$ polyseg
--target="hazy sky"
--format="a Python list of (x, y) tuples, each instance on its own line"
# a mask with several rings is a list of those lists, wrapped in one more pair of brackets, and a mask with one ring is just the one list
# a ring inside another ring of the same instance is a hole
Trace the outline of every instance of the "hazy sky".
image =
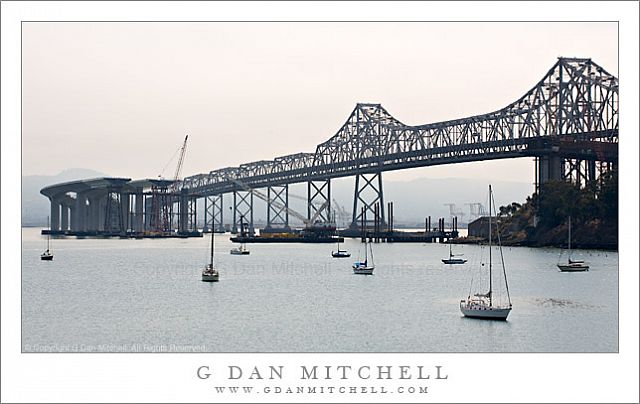
[[(190, 135), (182, 175), (189, 175), (293, 153), (315, 151), (315, 146), (335, 134), (358, 102), (380, 103), (397, 119), (412, 126), (495, 111), (516, 100), (540, 80), (560, 56), (589, 57), (617, 77), (617, 24), (613, 23), (24, 23), (22, 49), (23, 129), (22, 140), (23, 174), (54, 174), (71, 167), (91, 168), (110, 175), (136, 178), (156, 177), (179, 148), (186, 133)], [(533, 182), (532, 159), (509, 160), (407, 170), (385, 174), (385, 179), (411, 179), (419, 177), (463, 177)], [(162, 174), (171, 178), (177, 162), (175, 158)]]

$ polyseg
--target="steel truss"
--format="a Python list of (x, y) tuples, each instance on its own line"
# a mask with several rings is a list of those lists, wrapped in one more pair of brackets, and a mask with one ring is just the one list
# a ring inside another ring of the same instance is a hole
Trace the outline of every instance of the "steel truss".
[[(331, 190), (330, 179), (322, 181), (309, 181), (307, 184), (307, 218), (309, 222), (317, 222), (325, 224), (332, 222), (331, 213)], [(312, 225), (314, 223), (308, 223)]]
[[(201, 196), (224, 193), (241, 189), (233, 178), (254, 189), (264, 187), (310, 181), (318, 181), (340, 177), (416, 167), (514, 157), (537, 156), (538, 140), (562, 138), (596, 144), (618, 144), (618, 79), (589, 59), (560, 58), (539, 82), (522, 97), (502, 109), (486, 114), (448, 121), (416, 126), (405, 125), (390, 114), (379, 104), (358, 104), (345, 123), (333, 137), (316, 147), (315, 153), (301, 153), (221, 169), (184, 178), (183, 186), (191, 194)], [(617, 161), (617, 147), (614, 153), (596, 155), (598, 161)]]
[(204, 225), (203, 232), (224, 232), (223, 211), (223, 195), (219, 194), (219, 195), (206, 196), (204, 203)]
[(282, 186), (272, 186), (267, 188), (267, 229), (278, 228), (289, 229), (289, 213), (288, 209), (289, 205), (289, 200), (288, 185), (284, 185)]
[(254, 234), (253, 212), (253, 193), (250, 191), (233, 191), (233, 221), (232, 232), (237, 234), (238, 229), (242, 230), (240, 223), (248, 224), (248, 230), (251, 236)]
[(356, 229), (364, 225), (367, 228), (376, 225), (376, 218), (379, 218), (381, 228), (386, 224), (384, 210), (384, 202), (382, 180), (382, 172), (372, 174), (356, 174), (355, 186), (352, 222), (349, 228)]

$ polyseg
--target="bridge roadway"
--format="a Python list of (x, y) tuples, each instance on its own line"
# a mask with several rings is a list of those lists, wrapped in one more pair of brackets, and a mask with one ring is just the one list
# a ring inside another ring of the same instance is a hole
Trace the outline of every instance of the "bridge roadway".
[[(222, 194), (233, 193), (233, 225), (236, 229), (241, 219), (247, 220), (253, 231), (253, 189), (268, 188), (268, 227), (288, 227), (288, 184), (308, 182), (308, 218), (317, 217), (322, 221), (331, 221), (330, 179), (355, 175), (352, 225), (360, 224), (363, 214), (371, 221), (375, 213), (385, 223), (382, 173), (386, 171), (445, 164), (520, 157), (535, 157), (537, 185), (552, 180), (564, 180), (585, 183), (614, 168), (618, 157), (618, 80), (590, 59), (560, 58), (536, 85), (516, 101), (497, 111), (461, 119), (410, 127), (396, 119), (379, 104), (358, 104), (337, 133), (325, 142), (317, 146), (315, 153), (300, 153), (221, 169), (186, 177), (181, 184), (181, 192), (159, 201), (159, 194), (166, 194), (166, 186), (154, 185), (148, 193), (149, 207), (142, 202), (135, 204), (136, 211), (123, 216), (144, 216), (142, 230), (152, 228), (153, 214), (145, 212), (153, 206), (157, 214), (158, 205), (179, 203), (180, 231), (193, 231), (195, 227), (195, 199), (205, 198), (205, 229), (219, 229), (223, 225)], [(51, 196), (69, 195), (67, 186), (49, 186), (46, 194), (55, 203)], [(122, 219), (120, 227), (134, 228)], [(324, 212), (316, 214), (320, 206)], [(166, 211), (174, 208), (161, 207)]]

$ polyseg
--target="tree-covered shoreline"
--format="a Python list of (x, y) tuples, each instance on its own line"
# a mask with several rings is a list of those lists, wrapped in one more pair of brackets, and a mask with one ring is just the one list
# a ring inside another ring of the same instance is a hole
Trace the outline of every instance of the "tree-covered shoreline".
[[(540, 194), (535, 193), (527, 198), (524, 204), (514, 203), (498, 208), (498, 218), (502, 245), (519, 245), (537, 247), (551, 246), (556, 247), (566, 247), (568, 239), (568, 220), (571, 216), (572, 226), (572, 248), (588, 248), (618, 250), (618, 176), (617, 169), (604, 174), (598, 179), (588, 183), (582, 188), (575, 184), (564, 181), (551, 181), (541, 185)], [(474, 242), (470, 237), (461, 242)]]

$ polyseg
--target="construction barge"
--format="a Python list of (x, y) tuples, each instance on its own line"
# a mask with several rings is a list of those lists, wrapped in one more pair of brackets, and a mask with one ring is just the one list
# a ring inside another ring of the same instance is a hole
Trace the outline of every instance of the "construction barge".
[(308, 237), (293, 235), (291, 236), (273, 236), (269, 237), (259, 236), (248, 236), (244, 237), (238, 236), (229, 238), (232, 242), (241, 243), (331, 243), (344, 242), (344, 237)]

